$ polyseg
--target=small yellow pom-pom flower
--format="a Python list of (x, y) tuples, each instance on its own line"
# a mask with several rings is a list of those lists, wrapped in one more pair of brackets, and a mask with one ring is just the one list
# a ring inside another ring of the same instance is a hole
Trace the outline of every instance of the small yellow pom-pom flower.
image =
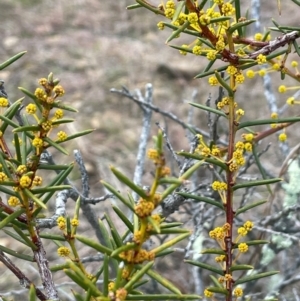
[(254, 39), (257, 41), (262, 41), (263, 37), (264, 36), (260, 33), (257, 33), (254, 35)]
[(53, 92), (58, 96), (62, 96), (66, 93), (65, 92), (62, 86), (60, 85), (58, 85), (54, 87)]
[(245, 150), (249, 152), (253, 151), (252, 150), (252, 144), (250, 142), (246, 142), (244, 145)]
[(245, 78), (243, 74), (241, 73), (237, 73), (235, 76), (236, 83), (241, 84), (244, 82)]
[(288, 105), (294, 105), (295, 103), (295, 98), (293, 97), (289, 97), (286, 102)]
[(224, 182), (214, 181), (212, 184), (212, 189), (216, 191), (227, 190), (227, 188), (228, 188), (226, 183)]
[(244, 143), (242, 141), (238, 141), (235, 145), (235, 148), (241, 150), (245, 149), (244, 148)]
[(226, 70), (229, 75), (233, 75), (237, 73), (238, 71), (238, 70), (235, 66), (229, 65), (231, 66), (228, 66)]
[(211, 86), (215, 86), (219, 84), (219, 83), (216, 77), (215, 76), (211, 76), (210, 78), (209, 76), (208, 82)]
[(258, 72), (258, 74), (262, 77), (264, 77), (265, 76), (267, 72), (266, 73), (266, 69), (260, 69)]
[(233, 294), (234, 296), (238, 297), (242, 297), (243, 295), (243, 289), (239, 287), (238, 287), (234, 289)]
[(31, 186), (31, 182), (32, 182), (31, 178), (28, 176), (25, 175), (21, 177), (20, 182), (20, 186), (23, 188), (27, 188)]
[(57, 119), (61, 119), (64, 115), (64, 111), (61, 109), (57, 109), (54, 114), (54, 117)]
[(231, 3), (224, 3), (222, 6), (221, 11), (225, 16), (229, 16), (234, 14), (235, 13), (235, 9)]
[(43, 101), (45, 101), (47, 98), (46, 92), (42, 89), (41, 88), (37, 88), (34, 93), (37, 98)]
[(0, 107), (8, 107), (9, 103), (7, 99), (3, 97), (0, 97)]
[(208, 298), (214, 297), (213, 296), (214, 294), (207, 289), (205, 289), (204, 292), (204, 296)]
[(79, 224), (79, 220), (77, 218), (73, 218), (70, 222), (72, 226), (77, 227)]
[(248, 245), (245, 243), (240, 243), (238, 246), (239, 251), (242, 253), (244, 253), (248, 251)]
[(43, 178), (39, 176), (35, 176), (33, 180), (33, 185), (37, 186), (41, 186), (43, 181), (42, 179)]
[(42, 128), (46, 131), (48, 131), (53, 127), (52, 122), (51, 120), (47, 120), (41, 124)]
[(219, 52), (223, 50), (224, 50), (225, 46), (226, 46), (223, 38), (221, 39), (220, 37), (218, 41), (216, 44), (216, 46), (215, 46), (217, 51)]
[(204, 26), (209, 25), (211, 18), (206, 14), (202, 14), (204, 15), (201, 15), (199, 19), (200, 23), (200, 24)]
[(236, 111), (236, 114), (239, 116), (243, 116), (245, 112), (243, 111), (245, 110), (239, 109)]
[(172, 19), (175, 13), (175, 9), (171, 8), (167, 8), (165, 11), (165, 16), (170, 19)]
[(291, 64), (292, 67), (297, 67), (298, 66), (298, 62), (296, 61), (292, 61)]
[(46, 78), (40, 78), (42, 79), (38, 79), (40, 80), (38, 81), (41, 86), (45, 86), (48, 82)]
[(191, 13), (189, 13), (187, 17), (187, 18), (189, 22), (189, 23), (194, 24), (196, 24), (198, 20), (198, 16), (197, 13), (193, 12)]
[(19, 204), (20, 206), (20, 202), (18, 198), (13, 196), (11, 196), (8, 200), (7, 202), (9, 206), (14, 207), (18, 206)]
[(109, 291), (113, 291), (115, 288), (115, 283), (114, 282), (110, 282), (108, 285), (108, 289)]
[(252, 230), (254, 225), (253, 222), (249, 221), (247, 221), (244, 223), (244, 227), (247, 231), (251, 231)]
[(245, 140), (250, 142), (253, 141), (254, 135), (251, 133), (247, 133), (249, 134), (244, 134), (242, 135)]
[(59, 216), (61, 217), (58, 217), (56, 221), (58, 226), (60, 230), (64, 230), (66, 227), (66, 220), (63, 216)]
[(242, 236), (246, 236), (248, 232), (245, 227), (239, 227), (237, 233), (238, 231), (238, 234)]
[(57, 134), (58, 138), (58, 141), (65, 141), (67, 139), (68, 135), (63, 131), (59, 131)]
[(159, 30), (163, 30), (165, 27), (164, 23), (161, 21), (157, 23), (157, 26)]
[(16, 170), (16, 172), (20, 175), (26, 172), (27, 170), (27, 169), (26, 165), (19, 165)]
[(58, 255), (62, 257), (66, 257), (70, 255), (71, 252), (69, 248), (65, 247), (61, 247), (57, 249), (57, 251)]
[(271, 115), (271, 119), (277, 119), (278, 117), (278, 113), (276, 112), (272, 112)]
[(157, 160), (159, 156), (158, 151), (155, 149), (150, 149), (147, 151), (147, 155), (149, 159), (153, 160)]
[(278, 137), (279, 141), (283, 142), (286, 141), (287, 137), (288, 136), (284, 133), (281, 133)]
[(37, 109), (36, 105), (32, 103), (30, 104), (28, 104), (25, 109), (28, 114), (35, 114)]
[(247, 69), (246, 75), (249, 79), (250, 77), (250, 79), (255, 77), (255, 72), (253, 70), (249, 69), (248, 71)]
[(272, 69), (276, 71), (278, 71), (280, 69), (280, 65), (278, 63), (274, 63), (272, 66)]
[(278, 88), (279, 93), (285, 93), (287, 90), (286, 86), (284, 85), (280, 85)]
[(166, 8), (170, 8), (175, 9), (176, 6), (174, 1), (172, 0), (168, 0), (166, 3)]
[(171, 171), (171, 169), (167, 166), (163, 166), (161, 172), (161, 177), (164, 177), (170, 175)]
[(116, 292), (116, 299), (114, 300), (118, 300), (122, 301), (126, 299), (127, 295), (127, 290), (124, 288), (119, 288)]
[(256, 60), (259, 65), (263, 64), (267, 62), (266, 56), (262, 54), (259, 54), (256, 59)]
[(211, 61), (216, 59), (217, 51), (213, 50), (211, 50), (207, 52), (206, 57), (208, 60), (212, 60)]
[(135, 212), (140, 218), (144, 218), (145, 217), (150, 216), (155, 207), (153, 203), (149, 201), (147, 201), (141, 198), (138, 202), (136, 206), (134, 208)]
[(202, 51), (201, 48), (202, 50), (201, 46), (197, 45), (195, 45), (192, 50), (193, 54), (197, 55), (201, 55)]
[(43, 140), (40, 138), (37, 137), (33, 139), (32, 144), (34, 147), (39, 148), (43, 147)]
[(7, 175), (3, 172), (0, 172), (0, 182), (4, 182), (8, 179)]

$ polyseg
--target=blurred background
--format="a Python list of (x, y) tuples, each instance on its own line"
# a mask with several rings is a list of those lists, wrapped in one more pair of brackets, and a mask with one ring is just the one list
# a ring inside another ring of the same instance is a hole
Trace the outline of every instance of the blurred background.
[[(77, 148), (82, 152), (88, 168), (93, 196), (101, 196), (104, 191), (99, 182), (100, 178), (119, 186), (111, 175), (108, 166), (114, 164), (130, 177), (136, 164), (136, 152), (139, 140), (142, 112), (139, 107), (130, 100), (110, 92), (111, 88), (121, 89), (125, 85), (131, 92), (139, 88), (143, 92), (146, 83), (152, 83), (154, 88), (154, 104), (164, 110), (175, 114), (186, 121), (189, 108), (187, 101), (191, 101), (193, 92), (198, 91), (195, 101), (204, 104), (211, 93), (213, 99), (217, 98), (217, 89), (211, 89), (207, 83), (207, 79), (192, 79), (205, 68), (206, 61), (199, 57), (190, 55), (182, 56), (175, 50), (164, 44), (171, 30), (158, 31), (156, 24), (163, 19), (144, 9), (126, 11), (126, 6), (135, 3), (129, 0), (73, 0), (46, 1), (32, 0), (2, 0), (0, 11), (1, 28), (0, 33), (0, 61), (2, 62), (19, 52), (27, 50), (27, 54), (18, 61), (4, 70), (0, 71), (0, 79), (5, 80), (5, 88), (12, 102), (24, 96), (17, 87), (23, 87), (31, 91), (36, 90), (38, 78), (45, 77), (51, 72), (60, 79), (66, 93), (63, 100), (79, 110), (79, 114), (69, 116), (76, 118), (76, 122), (67, 128), (67, 132), (72, 133), (89, 128), (96, 129), (93, 133), (74, 142), (68, 146), (70, 150)], [(247, 79), (242, 91), (238, 92), (239, 102), (247, 115), (246, 119), (257, 119), (268, 118), (271, 112), (264, 93), (262, 77), (257, 76), (252, 80)], [(271, 18), (284, 25), (299, 26), (299, 8), (291, 1), (281, 1), (281, 16), (279, 14), (276, 0), (261, 1), (261, 31), (264, 32), (268, 26), (273, 26)], [(156, 121), (168, 126), (168, 136), (175, 150), (189, 149), (188, 141), (185, 130), (177, 124), (154, 112), (152, 134), (157, 132)], [(285, 155), (276, 147), (272, 147), (264, 163), (273, 175), (277, 174)], [(280, 83), (280, 74), (271, 74), (273, 81), (270, 88), (274, 95), (278, 108), (283, 108), (288, 96), (277, 93)], [(18, 288), (18, 284), (10, 273), (5, 271), (6, 277), (1, 277), (0, 284), (0, 294)], [(207, 115), (197, 109), (194, 113), (194, 125), (207, 130)], [(297, 125), (287, 131), (290, 147), (298, 144), (300, 133)], [(186, 292), (193, 292), (193, 285), (187, 285), (185, 274), (188, 270), (183, 270), (182, 274), (177, 276), (177, 285)], [(243, 15), (251, 15), (252, 1), (242, 0)], [(183, 37), (171, 42), (174, 46), (192, 42), (189, 38)], [(99, 211), (99, 217), (105, 211), (109, 211), (109, 204), (100, 204), (94, 209)], [(74, 161), (71, 151), (69, 158), (57, 156), (57, 162)], [(71, 179), (80, 186), (79, 174), (75, 172)], [(262, 150), (270, 141), (277, 145), (276, 136), (261, 145)], [(181, 262), (172, 262), (173, 266), (177, 271), (180, 267)], [(3, 238), (0, 243), (9, 246), (8, 238)], [(159, 0), (151, 0), (152, 4), (160, 4)], [(288, 79), (285, 84), (295, 84), (292, 80)], [(284, 117), (293, 111), (286, 109)], [(10, 286), (6, 278), (11, 277)], [(295, 115), (298, 108), (293, 108)], [(145, 178), (149, 177), (149, 171)]]

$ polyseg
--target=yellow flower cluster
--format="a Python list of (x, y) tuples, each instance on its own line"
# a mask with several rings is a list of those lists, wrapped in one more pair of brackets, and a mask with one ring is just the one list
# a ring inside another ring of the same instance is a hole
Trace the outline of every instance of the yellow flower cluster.
[(64, 115), (64, 113), (62, 109), (57, 109), (54, 114), (55, 119), (61, 119)]
[(0, 107), (8, 107), (9, 103), (7, 99), (3, 97), (0, 97)]
[(65, 247), (61, 247), (57, 249), (57, 252), (60, 257), (67, 257), (69, 256), (71, 252), (69, 248)]
[(11, 196), (8, 200), (7, 202), (9, 206), (14, 207), (18, 206), (19, 204), (20, 206), (20, 201), (17, 197)]
[(35, 114), (37, 109), (36, 105), (32, 103), (31, 103), (27, 105), (25, 109), (28, 114)]
[(216, 228), (212, 230), (209, 232), (209, 236), (214, 239), (223, 240), (226, 235), (227, 231), (222, 227), (216, 227)]
[(197, 153), (201, 155), (202, 156), (207, 157), (212, 156), (216, 158), (220, 157), (221, 156), (221, 152), (219, 148), (218, 147), (214, 145), (211, 149), (207, 146), (203, 139), (203, 136), (201, 135), (197, 135), (198, 141), (199, 141), (196, 150), (195, 148), (195, 153)]
[(154, 203), (150, 201), (148, 201), (142, 198), (140, 198), (137, 204), (134, 208), (135, 212), (140, 218), (144, 218), (145, 217), (150, 216), (155, 207)]
[(17, 174), (20, 175), (26, 172), (27, 172), (27, 168), (26, 165), (19, 165), (16, 170)]
[(42, 139), (38, 137), (37, 137), (32, 140), (32, 144), (35, 148), (39, 148), (43, 147), (43, 139)]
[(46, 131), (47, 131), (47, 132), (51, 130), (52, 126), (52, 122), (51, 120), (47, 120), (41, 124), (42, 128)]
[(213, 297), (214, 293), (213, 295), (213, 292), (211, 292), (207, 289), (205, 289), (203, 294), (204, 294), (205, 297), (209, 298)]
[(66, 226), (66, 220), (63, 216), (59, 216), (61, 217), (58, 217), (57, 221), (56, 221), (58, 226), (60, 230), (65, 230)]
[(47, 95), (45, 91), (43, 91), (45, 90), (41, 88), (37, 88), (34, 93), (34, 94), (37, 98), (38, 99), (42, 101), (46, 101), (47, 97)]
[(155, 254), (144, 249), (134, 250), (136, 249), (130, 249), (132, 250), (125, 251), (120, 253), (119, 257), (123, 260), (124, 260), (128, 263), (133, 263), (137, 264), (142, 263), (145, 261), (150, 261), (154, 260)]
[(116, 292), (116, 297), (115, 301), (116, 300), (122, 301), (126, 299), (127, 295), (127, 290), (124, 288), (119, 288)]
[(212, 186), (213, 190), (218, 191), (227, 190), (228, 188), (226, 183), (225, 182), (215, 181), (212, 184)]
[(25, 175), (23, 175), (20, 179), (19, 183), (21, 188), (27, 188), (31, 186), (32, 180), (29, 176)]
[(43, 178), (39, 176), (35, 176), (33, 180), (33, 185), (37, 186), (41, 186), (43, 181), (42, 179)]
[(60, 131), (57, 133), (58, 141), (65, 141), (68, 137), (68, 136), (64, 131)]
[(234, 289), (233, 294), (234, 296), (238, 297), (242, 297), (243, 295), (243, 289), (239, 287), (238, 287)]
[(222, 255), (215, 257), (215, 261), (219, 263), (224, 262), (226, 260), (226, 256), (225, 255)]
[(60, 85), (58, 85), (54, 87), (53, 90), (53, 91), (56, 95), (57, 96), (62, 96), (66, 93), (65, 92), (62, 86)]
[(239, 251), (242, 253), (244, 253), (248, 251), (248, 245), (245, 243), (240, 243), (238, 246)]
[(238, 235), (238, 236), (235, 242), (237, 243), (241, 237), (245, 236), (249, 233), (248, 232), (252, 230), (254, 225), (253, 222), (249, 221), (246, 221), (242, 227), (239, 227), (237, 231)]
[(75, 227), (79, 226), (79, 220), (77, 218), (73, 218), (73, 220), (72, 218), (70, 222), (73, 227)]

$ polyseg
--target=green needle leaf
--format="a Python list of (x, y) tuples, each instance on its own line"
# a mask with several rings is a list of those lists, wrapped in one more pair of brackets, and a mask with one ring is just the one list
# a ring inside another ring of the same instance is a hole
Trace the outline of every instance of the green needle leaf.
[(0, 246), (0, 250), (14, 257), (19, 258), (26, 261), (33, 262), (34, 262), (34, 260), (33, 256), (29, 256), (15, 251), (5, 247), (1, 245)]
[(20, 58), (25, 54), (28, 52), (26, 51), (22, 51), (24, 52), (21, 52), (15, 55), (1, 64), (0, 66), (0, 70), (4, 69), (5, 68), (11, 64), (16, 61)]
[(222, 111), (216, 109), (203, 105), (197, 103), (189, 102), (189, 104), (193, 106), (209, 112), (211, 112), (218, 115), (226, 118), (226, 119), (228, 118), (226, 114)]
[(274, 179), (259, 180), (255, 181), (251, 181), (243, 183), (238, 184), (233, 186), (233, 189), (234, 191), (242, 188), (258, 186), (272, 184), (282, 181), (282, 178), (272, 178)]
[(221, 209), (221, 210), (225, 210), (223, 204), (219, 202), (214, 200), (214, 199), (206, 197), (203, 197), (187, 193), (184, 193), (180, 192), (176, 194), (183, 196), (185, 198), (193, 199), (199, 202), (204, 202), (217, 207)]
[(112, 166), (113, 167), (110, 167), (111, 170), (118, 179), (120, 181), (130, 188), (141, 197), (145, 199), (147, 199), (148, 195), (147, 194), (142, 188), (138, 186), (134, 183), (128, 178), (124, 175), (118, 170)]
[(241, 265), (234, 265), (230, 267), (230, 271), (234, 272), (232, 271), (243, 270), (249, 270), (254, 269), (254, 267), (250, 265), (247, 265), (243, 264), (245, 265), (239, 264)]
[(142, 267), (139, 271), (135, 273), (125, 285), (124, 288), (125, 289), (128, 291), (130, 291), (133, 285), (143, 277), (152, 266), (153, 266), (154, 262), (148, 262), (147, 264)]
[(221, 269), (215, 267), (208, 264), (203, 263), (198, 261), (188, 260), (186, 260), (184, 261), (191, 264), (202, 268), (216, 273), (222, 276), (224, 276), (224, 271)]
[[(172, 292), (182, 297), (180, 290), (172, 283), (170, 281), (163, 277), (159, 274), (152, 270), (148, 270), (147, 273), (147, 275), (151, 277), (151, 278), (155, 280), (159, 283), (164, 287), (171, 291)], [(138, 297), (141, 298), (141, 296)], [(138, 300), (140, 300), (139, 298)]]
[(235, 283), (235, 285), (237, 285), (248, 282), (255, 280), (257, 280), (265, 277), (269, 277), (279, 273), (279, 271), (269, 271), (271, 272), (267, 272), (253, 275), (248, 276), (238, 279)]
[(44, 209), (47, 209), (46, 205), (44, 204), (42, 200), (41, 200), (32, 193), (29, 189), (26, 188), (23, 190), (26, 195), (30, 198), (39, 206)]
[(87, 238), (81, 235), (76, 234), (75, 237), (77, 239), (84, 244), (89, 246), (103, 254), (111, 255), (113, 251), (109, 248), (102, 245), (96, 242), (92, 239)]
[(259, 201), (248, 205), (242, 207), (236, 210), (235, 216), (239, 216), (238, 215), (247, 211), (250, 209), (254, 208), (258, 206), (266, 203), (268, 201), (264, 200), (263, 201)]
[(0, 222), (0, 229), (4, 228), (6, 226), (11, 222), (21, 215), (21, 214), (25, 212), (25, 209), (23, 208), (21, 208), (15, 211)]

